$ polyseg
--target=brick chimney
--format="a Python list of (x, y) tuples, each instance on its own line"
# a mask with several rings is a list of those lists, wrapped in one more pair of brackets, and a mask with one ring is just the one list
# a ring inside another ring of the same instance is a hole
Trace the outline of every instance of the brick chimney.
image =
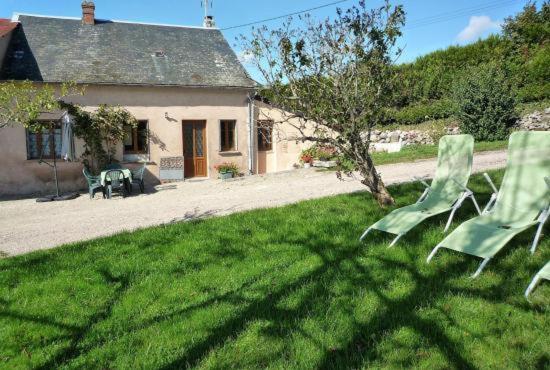
[(82, 24), (89, 25), (94, 25), (95, 23), (95, 5), (93, 1), (88, 1), (84, 0), (82, 3)]

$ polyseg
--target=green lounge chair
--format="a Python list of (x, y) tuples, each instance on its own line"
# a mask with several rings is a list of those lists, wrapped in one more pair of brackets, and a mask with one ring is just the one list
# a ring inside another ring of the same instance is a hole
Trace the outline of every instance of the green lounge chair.
[(543, 279), (550, 280), (550, 261), (546, 263), (546, 264), (534, 277), (525, 292), (525, 298), (528, 299), (529, 294), (532, 292), (540, 280)]
[(483, 261), (472, 277), (477, 277), (492, 257), (506, 245), (513, 237), (532, 226), (539, 225), (531, 248), (531, 254), (535, 251), (544, 225), (550, 213), (550, 181), (547, 177), (550, 173), (550, 132), (516, 132), (511, 135), (509, 143), (507, 165), (500, 191), (492, 196), (491, 200), (481, 215), (463, 223), (436, 246), (427, 258), (428, 263), (440, 248), (446, 248), (483, 258)]
[(360, 238), (362, 241), (371, 230), (378, 230), (397, 235), (389, 247), (393, 246), (400, 238), (417, 225), (426, 219), (446, 212), (451, 211), (444, 232), (446, 232), (450, 226), (455, 213), (465, 200), (469, 198), (473, 201), (477, 211), (481, 213), (472, 191), (466, 187), (470, 176), (472, 164), (474, 138), (470, 135), (448, 135), (441, 138), (439, 144), (437, 168), (434, 178), (430, 186), (422, 180), (419, 180), (427, 187), (415, 204), (396, 209), (367, 229)]

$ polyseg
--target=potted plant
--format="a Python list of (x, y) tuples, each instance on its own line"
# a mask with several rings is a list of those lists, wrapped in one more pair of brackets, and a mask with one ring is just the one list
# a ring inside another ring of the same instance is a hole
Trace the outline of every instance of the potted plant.
[(313, 158), (311, 155), (307, 154), (303, 154), (300, 158), (301, 163), (302, 163), (304, 168), (309, 168), (311, 167), (311, 163), (313, 159)]
[(301, 154), (300, 155), (300, 162), (303, 166), (305, 168), (310, 168), (313, 160), (314, 159), (315, 149), (316, 148), (312, 147), (307, 149), (302, 150)]
[(238, 174), (239, 172), (238, 166), (234, 163), (229, 162), (225, 162), (215, 166), (213, 167), (218, 171), (220, 179), (225, 180), (231, 178), (232, 178)]
[(328, 168), (333, 167), (337, 165), (336, 161), (337, 155), (336, 149), (334, 147), (324, 146), (319, 146), (316, 151), (316, 156), (317, 160), (313, 161), (313, 167), (323, 167)]

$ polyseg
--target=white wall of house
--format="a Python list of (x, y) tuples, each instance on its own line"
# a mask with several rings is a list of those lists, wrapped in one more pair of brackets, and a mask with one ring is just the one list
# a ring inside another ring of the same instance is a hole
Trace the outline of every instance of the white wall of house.
[(311, 143), (299, 140), (301, 136), (300, 131), (294, 127), (300, 127), (301, 124), (297, 118), (287, 120), (288, 113), (262, 102), (256, 102), (256, 120), (272, 120), (274, 123), (272, 149), (266, 153), (266, 172), (270, 173), (291, 170), (299, 163), (299, 158), (302, 150), (311, 146)]
[[(213, 166), (222, 162), (229, 161), (236, 163), (244, 174), (248, 172), (248, 110), (247, 91), (243, 89), (208, 89), (194, 88), (94, 85), (86, 87), (84, 95), (71, 98), (72, 102), (82, 105), (86, 110), (94, 110), (101, 104), (117, 105), (126, 108), (139, 120), (147, 120), (150, 133), (147, 173), (149, 181), (156, 181), (159, 174), (158, 166), (161, 157), (183, 156), (182, 120), (206, 120), (207, 159), (208, 167), (207, 176), (213, 178), (218, 176)], [(27, 160), (26, 131), (21, 127), (9, 127), (0, 130), (0, 195), (40, 193), (51, 192), (53, 188), (53, 178), (51, 169), (47, 166), (38, 164), (38, 160)], [(60, 163), (59, 170), (61, 189), (66, 191), (85, 187), (81, 172), (83, 166), (79, 163)], [(229, 153), (220, 153), (220, 123), (223, 119), (236, 120), (237, 149)], [(83, 142), (76, 141), (77, 157), (83, 153)], [(124, 161), (122, 143), (117, 150), (117, 160)]]

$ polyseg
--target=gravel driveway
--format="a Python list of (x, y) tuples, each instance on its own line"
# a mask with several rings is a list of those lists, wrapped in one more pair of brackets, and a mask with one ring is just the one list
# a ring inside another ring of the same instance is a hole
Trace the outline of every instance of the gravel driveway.
[[(122, 231), (199, 217), (227, 214), (255, 208), (279, 206), (307, 199), (322, 197), (366, 189), (357, 179), (349, 178), (339, 181), (332, 172), (318, 172), (312, 168), (289, 172), (264, 176), (250, 176), (238, 181), (224, 182), (217, 180), (191, 181), (175, 184), (160, 185), (143, 195), (105, 200), (99, 195), (92, 201), (86, 194), (72, 201), (44, 203), (36, 203), (33, 199), (6, 201), (0, 201), (0, 255), (16, 255), (69, 243), (108, 235)], [(387, 185), (409, 181), (414, 176), (433, 176), (436, 164), (435, 159), (380, 166), (378, 168)], [(474, 172), (505, 167), (506, 151), (496, 151), (474, 154)]]

